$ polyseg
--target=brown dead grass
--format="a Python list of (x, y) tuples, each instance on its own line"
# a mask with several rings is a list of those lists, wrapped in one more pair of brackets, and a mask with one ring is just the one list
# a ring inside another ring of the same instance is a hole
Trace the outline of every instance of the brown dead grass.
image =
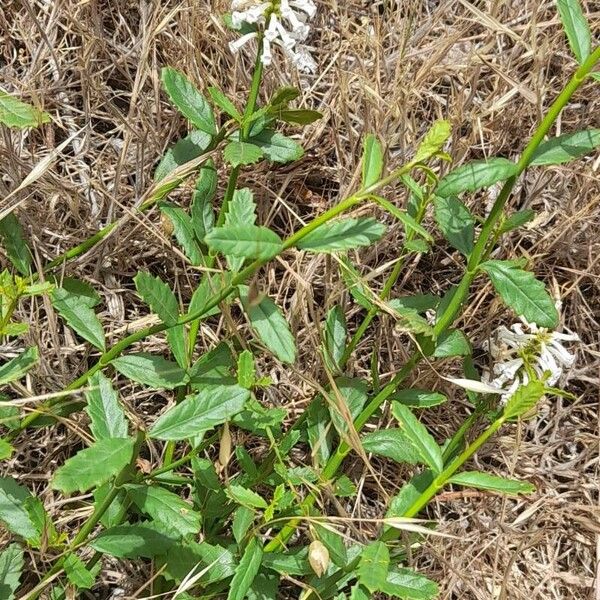
[[(132, 211), (150, 185), (156, 160), (187, 128), (160, 91), (159, 68), (173, 64), (203, 85), (217, 85), (242, 101), (248, 88), (251, 57), (232, 58), (225, 43), (230, 37), (216, 16), (228, 7), (226, 1), (139, 2), (88, 0), (36, 1), (4, 0), (0, 9), (0, 76), (3, 86), (52, 113), (54, 123), (26, 134), (2, 129), (0, 194), (5, 198), (41, 158), (75, 132), (77, 136), (41, 180), (0, 207), (16, 207), (41, 264), (84, 239), (110, 220), (129, 214), (128, 222), (101, 246), (66, 266), (65, 273), (87, 278), (104, 296), (102, 320), (114, 341), (147, 313), (134, 294), (132, 276), (144, 267), (168, 279), (186, 302), (197, 276), (161, 231), (155, 210), (142, 215)], [(303, 103), (323, 111), (326, 118), (302, 134), (307, 156), (295, 166), (244, 173), (241, 184), (254, 188), (260, 205), (260, 221), (288, 233), (323, 209), (355, 184), (362, 138), (375, 130), (387, 144), (393, 165), (406, 157), (435, 118), (449, 118), (454, 126), (450, 151), (456, 162), (496, 155), (516, 158), (542, 114), (575, 67), (560, 29), (553, 1), (400, 0), (381, 15), (369, 0), (321, 1), (320, 26), (311, 41), (321, 69), (316, 77), (299, 77), (280, 61), (267, 73), (265, 94), (292, 80), (303, 89)], [(598, 159), (593, 157), (568, 165), (529, 173), (511, 202), (511, 208), (533, 207), (539, 215), (532, 227), (504, 238), (498, 257), (526, 256), (563, 304), (563, 323), (583, 337), (576, 368), (569, 374), (568, 387), (578, 401), (552, 400), (533, 421), (507, 429), (477, 455), (476, 468), (534, 481), (539, 489), (532, 497), (516, 501), (452, 489), (438, 496), (427, 514), (455, 539), (435, 538), (414, 555), (413, 563), (441, 584), (440, 598), (521, 600), (598, 599), (597, 564), (600, 558), (598, 428), (600, 228)], [(289, 253), (261, 273), (260, 285), (284, 306), (301, 345), (294, 372), (267, 360), (260, 368), (278, 382), (266, 399), (289, 409), (291, 420), (301, 411), (323, 377), (315, 325), (335, 302), (344, 304), (350, 325), (357, 323), (361, 312), (352, 307), (330, 259)], [(66, 501), (49, 491), (48, 477), (81, 442), (83, 420), (79, 416), (52, 430), (37, 430), (22, 438), (8, 470), (42, 498), (63, 531), (72, 531), (91, 511), (76, 498)], [(32, 324), (28, 342), (42, 348), (42, 365), (15, 394), (22, 397), (59, 391), (93, 358), (56, 317), (47, 301), (40, 299), (20, 315)], [(373, 460), (378, 482), (358, 459), (347, 462), (346, 471), (359, 485), (359, 497), (339, 513), (362, 518), (381, 516), (385, 500), (402, 485), (406, 475), (391, 464)], [(440, 249), (410, 264), (394, 294), (444, 290), (461, 276), (460, 257)], [(395, 335), (388, 320), (375, 321), (350, 369), (368, 378), (370, 354), (377, 347), (381, 378), (398, 369), (408, 355), (405, 340)], [(425, 417), (440, 440), (452, 432), (469, 411), (465, 401), (425, 365), (411, 378), (411, 384), (445, 390), (453, 401)], [(478, 346), (495, 326), (511, 319), (481, 282), (473, 292), (462, 325)], [(109, 598), (115, 586), (148, 596), (149, 571), (137, 565), (106, 562), (97, 598)], [(598, 90), (590, 82), (563, 113), (555, 133), (600, 125)], [(148, 426), (171, 396), (122, 385), (120, 392), (134, 420)], [(394, 225), (383, 243), (357, 256), (366, 273), (394, 259), (402, 231)], [(245, 335), (246, 327), (234, 313), (234, 328), (226, 321), (203, 328), (201, 352), (221, 336)], [(492, 199), (484, 194), (471, 199), (472, 210), (482, 215)], [(594, 31), (598, 32), (599, 6), (590, 0), (586, 4)], [(364, 540), (375, 528), (367, 522), (350, 533)], [(163, 350), (162, 337), (143, 341), (144, 350)], [(32, 570), (43, 569), (43, 554), (31, 554)], [(387, 195), (398, 203), (405, 203), (406, 193), (399, 188)], [(12, 346), (1, 347), (3, 357), (11, 357)], [(384, 272), (370, 282), (377, 290)], [(159, 447), (147, 459), (160, 461)], [(175, 198), (188, 203), (189, 190)]]

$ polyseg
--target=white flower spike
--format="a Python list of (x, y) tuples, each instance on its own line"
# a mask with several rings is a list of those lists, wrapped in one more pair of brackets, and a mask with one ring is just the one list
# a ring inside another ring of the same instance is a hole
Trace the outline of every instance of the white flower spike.
[[(317, 65), (306, 47), (300, 43), (308, 38), (310, 31), (308, 21), (315, 16), (317, 8), (313, 0), (273, 0), (269, 2), (261, 2), (257, 0), (232, 0), (232, 23), (234, 27), (239, 28), (244, 24), (254, 25), (264, 32), (261, 60), (266, 67), (272, 63), (272, 45), (279, 45), (297, 68), (303, 72), (312, 73), (316, 71)], [(237, 42), (230, 43), (231, 52), (237, 52), (250, 41), (258, 37), (258, 32), (243, 35)]]

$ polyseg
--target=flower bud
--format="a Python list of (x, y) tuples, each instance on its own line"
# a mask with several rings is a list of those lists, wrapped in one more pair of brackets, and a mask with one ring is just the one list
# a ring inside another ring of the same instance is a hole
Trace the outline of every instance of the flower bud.
[(308, 559), (311, 566), (317, 577), (321, 577), (327, 570), (330, 560), (329, 553), (326, 547), (318, 540), (314, 540), (309, 547)]
[(219, 461), (220, 465), (224, 468), (228, 465), (231, 457), (232, 445), (232, 440), (228, 422), (223, 425), (220, 439), (219, 456)]

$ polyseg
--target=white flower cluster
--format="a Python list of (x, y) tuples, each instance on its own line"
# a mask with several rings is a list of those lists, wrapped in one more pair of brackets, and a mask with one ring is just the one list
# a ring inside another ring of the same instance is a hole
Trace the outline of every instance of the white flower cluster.
[(547, 331), (522, 319), (523, 323), (513, 324), (510, 330), (502, 325), (494, 333), (489, 341), (484, 344), (484, 349), (488, 350), (495, 363), (491, 372), (484, 373), (483, 382), (503, 391), (501, 400), (506, 401), (520, 386), (528, 383), (529, 377), (525, 368), (526, 360), (540, 378), (547, 375), (547, 385), (554, 386), (562, 375), (564, 370), (572, 367), (576, 357), (565, 348), (564, 343), (579, 341), (578, 335)]
[[(274, 0), (270, 2), (261, 2), (257, 0), (232, 0), (232, 22), (234, 27), (238, 28), (245, 24), (257, 25), (263, 29), (263, 48), (261, 58), (262, 63), (266, 66), (270, 65), (272, 61), (272, 45), (279, 45), (292, 62), (300, 71), (312, 73), (316, 71), (316, 63), (302, 42), (306, 40), (310, 31), (307, 21), (315, 16), (317, 8), (312, 0)], [(258, 37), (259, 32), (251, 32), (230, 43), (230, 49), (234, 54), (250, 41)]]

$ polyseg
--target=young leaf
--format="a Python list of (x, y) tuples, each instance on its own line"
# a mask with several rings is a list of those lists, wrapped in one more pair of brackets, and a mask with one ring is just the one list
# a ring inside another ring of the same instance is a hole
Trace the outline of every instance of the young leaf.
[(433, 438), (426, 429), (414, 415), (410, 409), (398, 402), (392, 403), (392, 413), (399, 422), (402, 430), (406, 437), (413, 445), (421, 460), (431, 468), (434, 472), (438, 473), (443, 470), (443, 460), (441, 450)]
[(441, 151), (445, 143), (451, 135), (451, 125), (449, 121), (445, 120), (437, 120), (431, 127), (425, 135), (419, 146), (413, 161), (415, 163), (423, 163), (436, 154)]
[(385, 584), (382, 586), (381, 591), (389, 596), (403, 600), (432, 600), (438, 596), (438, 587), (436, 583), (421, 575), (409, 569), (402, 568), (399, 568), (389, 571)]
[(52, 488), (67, 494), (77, 491), (84, 492), (108, 481), (128, 465), (132, 459), (135, 439), (131, 438), (107, 438), (96, 442), (89, 447), (80, 451), (74, 456), (66, 461), (64, 465), (57, 469), (52, 480)]
[(328, 313), (325, 321), (323, 334), (324, 340), (324, 356), (330, 370), (335, 373), (339, 373), (341, 370), (340, 364), (346, 348), (347, 332), (345, 317), (342, 308), (336, 304)]
[(190, 80), (181, 73), (170, 67), (166, 67), (162, 69), (161, 78), (165, 89), (171, 100), (181, 113), (199, 129), (211, 135), (215, 135), (217, 131), (215, 120), (211, 107), (204, 97), (198, 90)]
[(349, 218), (330, 222), (323, 224), (307, 235), (297, 244), (298, 248), (314, 252), (331, 252), (342, 251), (370, 245), (380, 239), (386, 231), (386, 227), (373, 218)]
[(474, 236), (474, 225), (475, 221), (469, 210), (460, 200), (452, 196), (447, 197), (436, 197), (434, 201), (435, 207), (435, 217), (438, 225), (444, 236), (452, 246), (461, 252), (464, 256), (469, 256), (473, 248)]
[(165, 527), (182, 537), (190, 534), (194, 535), (200, 531), (201, 523), (200, 513), (195, 512), (192, 506), (177, 495), (156, 485), (140, 485), (130, 484), (125, 487), (129, 496), (140, 510)]
[(433, 238), (426, 229), (407, 212), (396, 207), (393, 203), (382, 197), (378, 196), (373, 196), (373, 198), (381, 207), (403, 223), (406, 233), (411, 230), (419, 235), (428, 241), (433, 242)]
[(245, 597), (259, 571), (263, 555), (262, 543), (254, 536), (247, 545), (230, 585), (227, 600), (244, 600)]
[(24, 564), (24, 555), (23, 551), (18, 545), (13, 543), (7, 546), (0, 554), (0, 598), (7, 600), (14, 600), (16, 591), (20, 584), (20, 580)]
[(199, 130), (195, 130), (175, 143), (165, 154), (161, 160), (155, 171), (154, 180), (158, 183), (178, 167), (186, 163), (195, 159), (208, 149), (212, 140), (211, 135)]
[(265, 510), (268, 506), (267, 502), (258, 494), (251, 490), (235, 484), (231, 484), (226, 490), (227, 496), (237, 503), (248, 508), (261, 509)]
[(135, 559), (140, 557), (151, 558), (166, 554), (175, 541), (147, 524), (138, 525), (122, 525), (108, 529), (100, 533), (89, 545), (98, 552), (119, 558)]
[(162, 281), (159, 277), (152, 277), (150, 274), (140, 271), (134, 278), (135, 285), (138, 293), (144, 302), (149, 305), (152, 311), (157, 314), (161, 321), (167, 325), (172, 326), (176, 324), (179, 316), (179, 305), (175, 296), (168, 285)]
[(556, 165), (569, 162), (594, 151), (600, 144), (600, 129), (589, 129), (572, 133), (566, 134), (550, 139), (539, 146), (534, 154), (530, 165)]
[(428, 337), (433, 337), (433, 328), (424, 317), (422, 317), (416, 309), (406, 307), (402, 301), (393, 299), (388, 302), (388, 306), (393, 312), (395, 317), (398, 321), (395, 328), (400, 331), (408, 331), (417, 334), (421, 334)]
[(557, 0), (557, 6), (571, 49), (579, 64), (583, 63), (587, 58), (591, 51), (591, 36), (588, 23), (581, 6), (580, 0)]
[(10, 127), (22, 128), (33, 127), (38, 127), (40, 124), (50, 122), (50, 115), (36, 108), (17, 99), (0, 88), (0, 123)]
[(282, 106), (280, 105), (286, 106), (301, 95), (301, 91), (295, 87), (291, 86), (282, 86), (276, 90), (271, 99), (269, 103), (271, 106), (275, 107)]
[(52, 304), (58, 313), (64, 318), (67, 323), (76, 333), (99, 349), (105, 352), (105, 338), (102, 326), (98, 318), (92, 309), (88, 305), (86, 299), (72, 293), (63, 288), (55, 288), (51, 294)]
[(471, 344), (463, 332), (455, 329), (455, 330), (446, 331), (438, 338), (436, 347), (433, 356), (437, 358), (460, 356), (467, 356), (471, 354), (472, 350)]
[(365, 138), (362, 162), (362, 184), (363, 188), (367, 188), (378, 182), (381, 178), (383, 171), (383, 150), (381, 144), (375, 135), (370, 134)]
[(27, 276), (30, 274), (32, 266), (32, 260), (30, 251), (24, 239), (21, 225), (14, 213), (10, 213), (5, 218), (0, 221), (0, 238), (5, 248), (8, 259), (21, 274)]
[(418, 464), (420, 461), (420, 457), (405, 434), (402, 429), (389, 429), (375, 431), (367, 434), (361, 439), (363, 448), (366, 452), (392, 459), (397, 462), (403, 464)]
[(252, 225), (237, 225), (239, 226), (218, 227), (212, 230), (205, 238), (207, 245), (214, 251), (220, 252), (228, 256), (256, 259), (267, 260), (278, 254), (282, 249), (282, 240), (276, 233), (265, 227)]
[(206, 386), (200, 393), (189, 397), (168, 411), (159, 418), (149, 432), (150, 437), (163, 440), (180, 440), (197, 435), (230, 420), (232, 416), (242, 411), (245, 403), (250, 397), (249, 391), (236, 385)]
[(191, 217), (183, 209), (161, 201), (159, 205), (161, 212), (169, 219), (173, 226), (174, 235), (185, 254), (189, 259), (192, 265), (196, 266), (202, 264), (202, 253), (195, 239), (195, 232)]
[(455, 475), (450, 478), (448, 482), (463, 486), (494, 491), (504, 494), (511, 495), (525, 494), (534, 492), (536, 487), (527, 482), (504, 478), (479, 472), (470, 472), (466, 471)]
[(252, 191), (248, 188), (244, 188), (235, 191), (228, 208), (228, 211), (225, 218), (225, 225), (229, 227), (248, 225), (255, 225), (256, 219), (256, 205)]
[(272, 112), (277, 119), (278, 119), (288, 123), (303, 125), (308, 125), (313, 123), (322, 118), (323, 114), (315, 110), (301, 109), (279, 109)]
[(238, 356), (237, 370), (238, 384), (245, 389), (250, 389), (255, 385), (256, 377), (254, 358), (253, 354), (249, 350), (245, 350)]
[(242, 121), (242, 116), (233, 103), (220, 89), (212, 86), (208, 88), (208, 91), (215, 105), (216, 105), (227, 114), (233, 118), (238, 121)]
[(509, 398), (504, 410), (504, 418), (511, 419), (519, 417), (527, 413), (534, 408), (541, 399), (546, 391), (544, 383), (538, 380), (532, 380), (525, 385), (518, 388), (516, 392)]
[(94, 585), (95, 579), (101, 567), (100, 563), (95, 565), (96, 568), (91, 571), (87, 568), (84, 562), (75, 554), (68, 554), (63, 564), (63, 568), (68, 579), (77, 589), (89, 589)]
[(91, 420), (90, 428), (95, 440), (114, 438), (126, 438), (128, 434), (128, 425), (122, 408), (119, 402), (117, 393), (112, 386), (111, 381), (100, 372), (96, 372), (89, 380), (90, 389), (86, 393), (86, 410)]
[(30, 347), (18, 356), (8, 361), (0, 366), (0, 385), (4, 385), (11, 382), (19, 379), (37, 363), (39, 359), (39, 355), (37, 347)]
[(506, 304), (515, 311), (518, 316), (522, 316), (529, 322), (536, 323), (539, 327), (555, 328), (558, 324), (559, 316), (555, 306), (543, 283), (535, 278), (533, 274), (517, 267), (511, 262), (495, 260), (489, 260), (480, 265), (480, 269), (488, 274), (496, 290)]
[(369, 544), (362, 550), (359, 564), (357, 568), (357, 573), (359, 582), (373, 593), (374, 592), (381, 590), (387, 579), (390, 562), (389, 550), (384, 542), (377, 541)]
[(296, 344), (288, 323), (277, 305), (269, 297), (264, 297), (257, 303), (251, 302), (248, 295), (250, 290), (245, 286), (240, 286), (240, 298), (245, 311), (252, 326), (260, 339), (271, 352), (282, 362), (292, 364), (296, 357)]
[(278, 132), (269, 129), (265, 129), (258, 134), (251, 137), (248, 141), (257, 146), (261, 149), (267, 159), (272, 162), (286, 163), (298, 160), (303, 156), (304, 152), (303, 148), (298, 143)]
[(513, 214), (506, 219), (503, 223), (500, 228), (500, 233), (502, 234), (511, 231), (524, 225), (533, 220), (535, 216), (535, 212), (531, 209), (524, 209)]
[(120, 357), (112, 361), (112, 363), (116, 370), (126, 377), (136, 382), (150, 387), (154, 389), (173, 389), (187, 382), (188, 377), (185, 371), (179, 367), (176, 363), (166, 360), (162, 357), (145, 353), (133, 354)]
[(245, 165), (253, 164), (259, 161), (264, 155), (263, 149), (251, 143), (237, 141), (233, 141), (228, 143), (224, 150), (224, 159), (234, 167)]
[(40, 544), (42, 530), (39, 526), (38, 520), (34, 518), (33, 511), (28, 510), (32, 502), (38, 500), (32, 496), (27, 488), (18, 484), (12, 477), (0, 477), (0, 522), (12, 533), (21, 537), (31, 544), (36, 546)]
[[(0, 438), (0, 460), (5, 460), (11, 458), (15, 451), (15, 447), (5, 440)], [(2, 423), (1, 419), (3, 415), (0, 415), (0, 423)]]
[(192, 225), (196, 236), (199, 242), (204, 243), (204, 238), (214, 227), (215, 218), (212, 203), (215, 196), (218, 182), (218, 175), (213, 161), (209, 159), (200, 169), (192, 197), (191, 212)]
[(473, 192), (479, 189), (487, 188), (496, 183), (507, 179), (516, 174), (517, 170), (517, 164), (507, 159), (498, 157), (485, 160), (473, 161), (465, 164), (455, 169), (441, 179), (436, 190), (436, 194), (441, 197), (456, 196), (464, 192)]

